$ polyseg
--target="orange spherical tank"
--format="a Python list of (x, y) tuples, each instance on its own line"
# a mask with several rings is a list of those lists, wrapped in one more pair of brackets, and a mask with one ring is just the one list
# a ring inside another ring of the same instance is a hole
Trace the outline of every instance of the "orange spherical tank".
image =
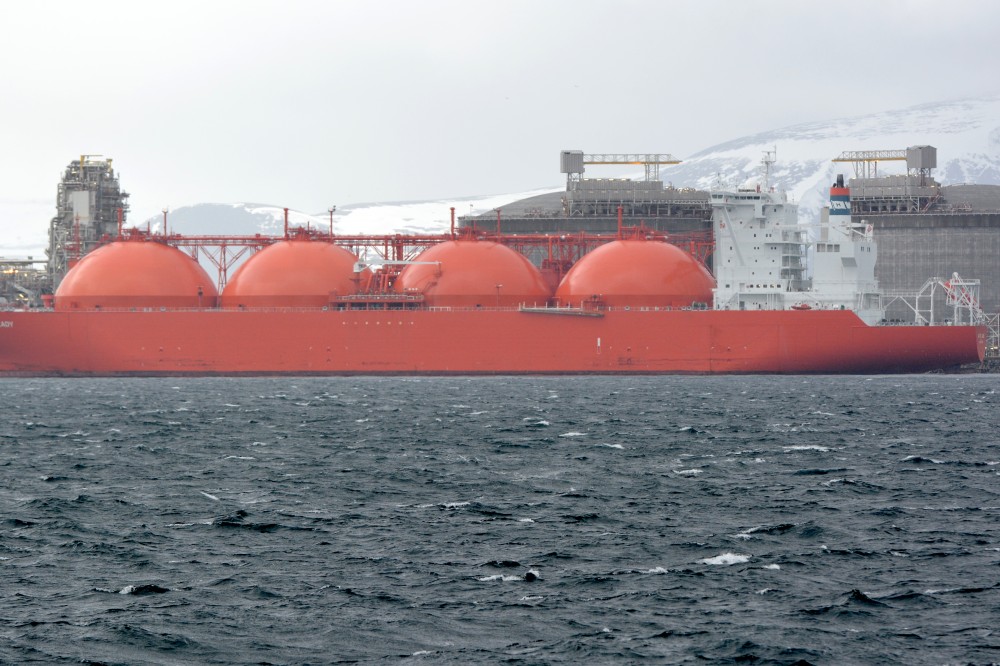
[(348, 250), (324, 241), (300, 240), (286, 240), (271, 245), (252, 256), (240, 267), (227, 284), (221, 295), (221, 306), (225, 308), (246, 307), (326, 307), (335, 297), (353, 294), (367, 287), (371, 272), (366, 270), (356, 274), (354, 270), (358, 258)]
[(55, 294), (55, 310), (123, 308), (184, 308), (215, 307), (218, 295), (214, 282), (196, 260), (178, 249), (158, 242), (146, 241), (116, 241), (92, 251), (80, 260), (64, 277)]
[(419, 255), (416, 260), (429, 263), (407, 265), (395, 281), (395, 290), (402, 294), (423, 294), (428, 305), (444, 307), (508, 307), (520, 305), (545, 305), (551, 295), (551, 291), (538, 270), (528, 259), (513, 249), (492, 241), (456, 240), (432, 246)]
[(567, 272), (555, 294), (560, 304), (577, 306), (582, 302), (595, 298), (610, 306), (653, 307), (687, 307), (695, 303), (711, 303), (714, 279), (706, 268), (692, 256), (675, 246), (665, 242), (642, 240), (618, 240), (600, 246), (586, 255)]

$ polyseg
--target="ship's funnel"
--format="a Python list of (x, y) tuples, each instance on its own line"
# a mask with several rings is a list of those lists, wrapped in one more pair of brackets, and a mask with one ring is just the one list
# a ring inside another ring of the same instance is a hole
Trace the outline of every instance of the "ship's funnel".
[(831, 216), (840, 216), (836, 220), (842, 222), (848, 222), (851, 213), (850, 198), (850, 189), (844, 185), (844, 178), (842, 174), (838, 174), (835, 183), (831, 186), (830, 193), (830, 212)]

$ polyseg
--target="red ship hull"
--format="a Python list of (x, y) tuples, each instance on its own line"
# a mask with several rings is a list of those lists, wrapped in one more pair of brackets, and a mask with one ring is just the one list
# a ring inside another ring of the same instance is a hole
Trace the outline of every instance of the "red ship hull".
[(292, 310), (0, 311), (0, 376), (121, 376), (321, 374), (592, 374), (909, 373), (951, 368), (983, 360), (987, 330), (976, 326), (867, 326), (851, 311), (733, 311), (620, 308), (600, 311), (489, 309), (339, 310), (314, 309)]

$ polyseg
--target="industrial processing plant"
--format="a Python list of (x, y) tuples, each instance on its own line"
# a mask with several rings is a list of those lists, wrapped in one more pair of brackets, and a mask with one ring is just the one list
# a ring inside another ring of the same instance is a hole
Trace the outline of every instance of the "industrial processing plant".
[[(967, 184), (943, 186), (934, 179), (938, 151), (933, 146), (913, 146), (903, 150), (847, 151), (832, 160), (853, 167), (854, 175), (848, 180), (850, 214), (860, 235), (876, 239), (878, 246), (875, 272), (886, 318), (881, 323), (960, 323), (959, 306), (969, 310), (971, 317), (990, 329), (986, 358), (996, 359), (1000, 293), (1000, 186)], [(718, 197), (713, 193), (663, 182), (659, 169), (680, 162), (669, 154), (586, 154), (578, 149), (560, 152), (560, 169), (566, 178), (566, 190), (522, 199), (483, 215), (460, 217), (451, 231), (494, 238), (524, 255), (553, 280), (565, 274), (582, 256), (628, 232), (669, 241), (712, 270), (718, 231)], [(122, 237), (129, 195), (123, 191), (110, 159), (85, 154), (67, 166), (57, 190), (56, 215), (50, 223), (48, 257), (43, 271), (36, 261), (0, 261), (0, 305), (28, 308), (48, 307), (65, 274), (97, 247)], [(810, 291), (808, 270), (803, 274), (803, 258), (836, 249), (824, 236), (833, 211), (822, 210), (820, 232), (796, 226), (793, 203), (788, 205), (793, 214), (786, 229), (786, 256), (777, 259), (786, 290)], [(236, 242), (252, 254), (281, 239), (255, 235), (240, 240), (172, 235), (162, 242), (215, 258), (220, 294), (227, 280), (226, 247), (217, 248), (214, 256), (209, 246)], [(447, 237), (401, 241), (399, 235), (383, 242), (394, 245), (393, 255), (382, 258), (399, 264)], [(643, 167), (643, 179), (584, 177), (587, 166)], [(878, 172), (880, 162), (906, 162), (906, 175), (883, 175)], [(330, 235), (331, 241), (353, 249), (359, 241)], [(842, 257), (844, 274), (854, 270), (855, 257)], [(385, 287), (396, 277), (385, 272)], [(553, 244), (559, 245), (560, 256), (553, 255)], [(762, 187), (770, 189), (765, 174)], [(502, 284), (496, 284), (498, 302)]]
[[(953, 273), (980, 280), (979, 301), (983, 310), (992, 314), (1000, 310), (1000, 186), (970, 184), (943, 186), (933, 178), (933, 171), (937, 166), (937, 149), (931, 146), (917, 146), (902, 150), (844, 152), (836, 161), (853, 163), (856, 176), (850, 180), (852, 214), (872, 225), (880, 246), (876, 273), (881, 287), (889, 294), (917, 289), (933, 276), (951, 277)], [(877, 164), (886, 161), (906, 161), (907, 175), (878, 176)]]

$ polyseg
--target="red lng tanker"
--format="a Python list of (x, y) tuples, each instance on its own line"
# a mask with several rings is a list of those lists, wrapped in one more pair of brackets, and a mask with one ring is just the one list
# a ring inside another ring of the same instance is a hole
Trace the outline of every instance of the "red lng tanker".
[[(214, 281), (192, 257), (161, 239), (138, 234), (106, 244), (80, 259), (58, 287), (52, 309), (0, 311), (0, 374), (11, 376), (100, 376), (329, 374), (894, 373), (947, 369), (983, 360), (987, 330), (975, 325), (879, 325), (874, 288), (874, 239), (846, 217), (831, 223), (813, 275), (805, 279), (794, 257), (805, 257), (809, 244), (789, 216), (791, 204), (771, 191), (712, 193), (716, 248), (714, 277), (696, 258), (662, 239), (620, 235), (583, 256), (554, 284), (523, 255), (496, 238), (457, 237), (431, 245), (411, 262), (389, 262), (373, 270), (331, 236), (287, 235), (248, 258), (219, 293)], [(848, 196), (841, 184), (832, 191), (834, 202)], [(837, 269), (836, 276), (824, 273), (824, 262)]]

